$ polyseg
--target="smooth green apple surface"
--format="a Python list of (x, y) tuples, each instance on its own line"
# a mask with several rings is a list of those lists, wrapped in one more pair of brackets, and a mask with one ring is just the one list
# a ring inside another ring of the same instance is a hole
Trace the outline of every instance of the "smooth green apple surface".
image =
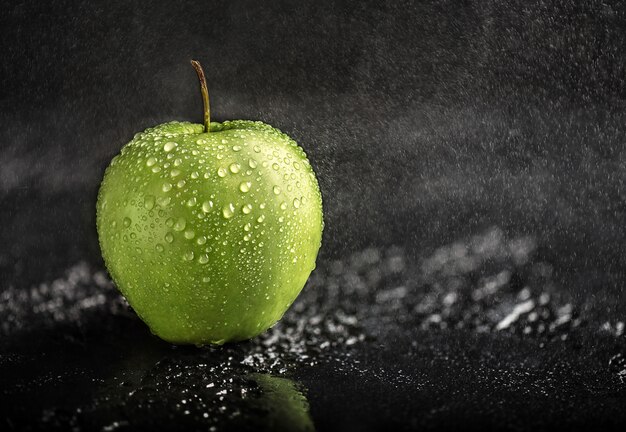
[(210, 132), (206, 133), (204, 125), (178, 122), (166, 123), (137, 134), (112, 161), (106, 171), (99, 193), (97, 207), (97, 228), (104, 260), (115, 283), (137, 313), (157, 336), (174, 343), (214, 344), (247, 339), (258, 335), (279, 320), (298, 295), (314, 267), (321, 240), (323, 225), (321, 196), (316, 178), (303, 150), (285, 134), (264, 123), (238, 120), (210, 124)]

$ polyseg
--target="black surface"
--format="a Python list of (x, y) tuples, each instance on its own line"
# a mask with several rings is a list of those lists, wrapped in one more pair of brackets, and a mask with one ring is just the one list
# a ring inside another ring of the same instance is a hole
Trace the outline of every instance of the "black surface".
[[(624, 341), (626, 208), (626, 5), (617, 1), (519, 1), (361, 2), (157, 2), (135, 3), (13, 2), (3, 8), (0, 77), (0, 421), (3, 429), (215, 429), (304, 427), (314, 424), (317, 430), (380, 430), (389, 422), (401, 429), (584, 429), (591, 426), (622, 430), (626, 421), (626, 345)], [(157, 340), (123, 303), (103, 271), (95, 230), (95, 197), (105, 166), (136, 131), (172, 119), (200, 121), (200, 100), (189, 58), (198, 58), (206, 66), (215, 120), (244, 118), (264, 120), (291, 135), (305, 148), (322, 186), (326, 225), (318, 267), (297, 303), (279, 325), (256, 341), (220, 348), (174, 348)], [(518, 321), (501, 324), (519, 306)]]

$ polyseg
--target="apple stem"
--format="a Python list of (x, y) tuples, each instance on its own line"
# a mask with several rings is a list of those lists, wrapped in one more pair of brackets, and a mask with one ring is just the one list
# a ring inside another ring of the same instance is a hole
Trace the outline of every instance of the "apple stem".
[(203, 101), (204, 113), (204, 132), (210, 132), (210, 110), (208, 90), (207, 84), (204, 72), (200, 63), (195, 60), (191, 60), (191, 63), (197, 74), (200, 84), (201, 92)]

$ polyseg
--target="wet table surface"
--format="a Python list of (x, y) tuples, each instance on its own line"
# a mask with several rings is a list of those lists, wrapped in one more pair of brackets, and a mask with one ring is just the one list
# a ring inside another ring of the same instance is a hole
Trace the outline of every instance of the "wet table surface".
[(367, 248), (342, 259), (321, 260), (303, 292), (281, 322), (260, 337), (248, 342), (217, 347), (175, 347), (155, 338), (121, 298), (103, 270), (82, 262), (68, 268), (62, 277), (24, 289), (10, 288), (2, 292), (1, 403), (4, 423), (11, 428), (107, 430), (162, 427), (186, 430), (314, 430), (377, 430), (392, 426), (399, 429), (424, 429), (486, 427), (530, 430), (543, 427), (578, 428), (594, 425), (617, 428), (626, 420), (623, 408), (626, 397), (626, 350), (623, 321), (605, 317), (601, 305), (578, 300), (560, 286), (554, 266), (542, 259), (541, 247), (533, 236), (508, 238), (500, 228), (495, 227), (437, 248), (431, 255), (418, 257), (400, 247)]
[[(255, 2), (195, 2), (173, 9), (160, 3), (147, 7), (112, 1), (105, 7), (15, 2), (1, 19), (6, 60), (1, 67), (0, 140), (0, 430), (440, 430), (444, 429), (517, 430), (623, 430), (626, 423), (626, 253), (626, 163), (625, 4), (621, 2), (446, 2), (312, 2), (259, 4)], [(261, 118), (291, 135), (304, 147), (319, 178), (323, 196), (326, 227), (317, 266), (297, 301), (276, 326), (252, 341), (218, 347), (175, 347), (154, 337), (117, 292), (101, 260), (95, 229), (95, 198), (105, 166), (135, 132), (165, 121), (200, 119), (196, 78), (187, 61), (196, 56), (207, 67), (215, 119)]]

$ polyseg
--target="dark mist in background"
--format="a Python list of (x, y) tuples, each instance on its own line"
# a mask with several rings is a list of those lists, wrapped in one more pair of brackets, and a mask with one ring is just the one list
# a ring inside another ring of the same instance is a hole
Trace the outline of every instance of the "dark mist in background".
[(626, 6), (623, 2), (519, 1), (359, 2), (141, 2), (16, 2), (0, 16), (2, 58), (0, 73), (0, 269), (3, 285), (23, 286), (60, 275), (67, 266), (81, 260), (102, 265), (95, 230), (95, 198), (105, 166), (135, 132), (169, 120), (201, 121), (201, 100), (189, 59), (196, 58), (206, 65), (214, 120), (259, 119), (293, 136), (307, 152), (321, 184), (326, 220), (322, 256), (338, 256), (367, 246), (398, 244), (418, 254), (494, 225), (512, 235), (533, 234), (551, 261), (585, 293), (603, 293), (621, 299), (620, 273), (624, 267), (626, 199), (626, 84)]

